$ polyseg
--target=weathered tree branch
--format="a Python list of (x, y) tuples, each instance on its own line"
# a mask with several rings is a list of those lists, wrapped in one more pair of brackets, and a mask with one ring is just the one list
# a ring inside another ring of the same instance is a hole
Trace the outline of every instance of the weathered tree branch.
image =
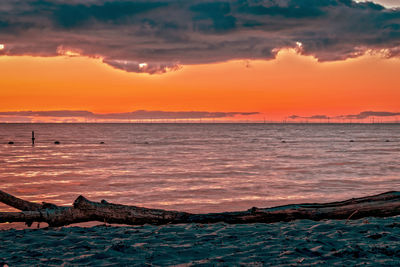
[(41, 206), (43, 205), (35, 203), (23, 200), (0, 190), (0, 202), (2, 202), (5, 204), (15, 208), (19, 210), (26, 211), (30, 211), (39, 210), (43, 207)]
[(357, 219), (365, 217), (386, 217), (400, 215), (400, 192), (389, 192), (377, 195), (338, 202), (319, 204), (300, 204), (288, 205), (271, 208), (252, 208), (246, 211), (200, 214), (153, 209), (109, 203), (105, 201), (97, 202), (92, 202), (81, 196), (76, 199), (72, 207), (63, 207), (48, 203), (38, 204), (19, 199), (0, 190), (0, 201), (23, 211), (21, 212), (0, 212), (0, 222), (24, 222), (29, 225), (33, 222), (45, 222), (52, 226), (62, 226), (77, 223), (95, 221), (117, 224), (139, 225), (148, 224), (160, 225), (165, 224), (190, 223), (211, 223), (222, 222), (235, 224), (240, 223), (270, 223), (282, 221), (289, 221), (300, 219), (320, 220), (325, 219)]

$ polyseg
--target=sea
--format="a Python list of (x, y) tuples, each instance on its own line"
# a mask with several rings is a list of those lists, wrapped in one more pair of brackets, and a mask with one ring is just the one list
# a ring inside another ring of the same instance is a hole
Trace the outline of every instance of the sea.
[[(393, 190), (400, 190), (400, 124), (284, 124), (262, 123), (147, 123), (113, 124), (88, 123), (84, 124), (0, 124), (0, 190), (30, 201), (53, 203), (59, 205), (71, 205), (80, 194), (94, 201), (106, 200), (113, 203), (200, 213), (244, 210), (254, 207), (268, 207), (293, 203), (327, 202), (371, 195)], [(0, 211), (12, 211), (7, 205), (0, 204)], [(32, 130), (35, 134), (35, 146), (31, 144)]]

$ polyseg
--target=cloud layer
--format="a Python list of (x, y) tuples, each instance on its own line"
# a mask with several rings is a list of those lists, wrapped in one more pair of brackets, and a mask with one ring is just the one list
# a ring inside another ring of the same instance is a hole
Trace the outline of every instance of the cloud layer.
[(384, 6), (390, 8), (400, 7), (400, 2), (397, 0), (358, 0), (355, 2), (374, 2), (376, 3)]
[(22, 111), (0, 112), (0, 123), (2, 120), (12, 121), (19, 120), (17, 121), (25, 120), (30, 121), (35, 118), (45, 118), (61, 119), (86, 120), (116, 121), (145, 120), (155, 119), (155, 120), (188, 119), (202, 119), (225, 118), (231, 118), (238, 115), (245, 116), (260, 114), (257, 112), (213, 112), (191, 111), (172, 112), (166, 111), (152, 111), (140, 110), (124, 113), (112, 113), (102, 114), (85, 111), (56, 110), (54, 111)]
[(0, 54), (19, 55), (53, 56), (62, 54), (67, 55), (82, 55), (102, 58), (105, 63), (117, 68), (133, 72), (161, 73), (178, 69), (181, 64), (195, 64), (216, 62), (234, 59), (273, 59), (280, 48), (294, 47), (302, 54), (313, 55), (322, 61), (329, 60), (339, 60), (360, 55), (369, 50), (379, 50), (387, 56), (398, 56), (400, 52), (400, 9), (386, 9), (382, 6), (369, 2), (356, 3), (350, 0), (263, 0), (210, 1), (200, 0), (187, 1), (167, 0), (126, 1), (92, 0), (81, 1), (75, 0), (2, 0), (0, 4), (0, 43), (5, 45)]
[(358, 114), (354, 114), (339, 116), (339, 118), (350, 119), (365, 119), (371, 117), (391, 117), (400, 115), (400, 112), (395, 112), (377, 111), (365, 111)]
[(341, 119), (349, 119), (347, 120), (353, 119), (360, 120), (369, 118), (374, 117), (380, 117), (380, 118), (400, 116), (400, 112), (377, 111), (376, 111), (364, 111), (357, 114), (353, 114), (334, 116), (321, 115), (305, 116), (292, 115), (287, 118), (291, 119), (295, 119), (294, 120), (298, 119), (317, 120)]

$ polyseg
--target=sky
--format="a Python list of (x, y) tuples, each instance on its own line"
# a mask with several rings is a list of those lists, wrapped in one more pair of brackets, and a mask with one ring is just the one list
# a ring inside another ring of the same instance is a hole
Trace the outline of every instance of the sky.
[(5, 0), (0, 2), (0, 122), (53, 122), (161, 120), (241, 120), (342, 121), (355, 120), (367, 122), (374, 118), (385, 121), (397, 120), (400, 110), (399, 72), (400, 68), (400, 0), (364, 1), (336, 0), (294, 0), (182, 1), (162, 0), (158, 1), (58, 0), (54, 1), (36, 0)]

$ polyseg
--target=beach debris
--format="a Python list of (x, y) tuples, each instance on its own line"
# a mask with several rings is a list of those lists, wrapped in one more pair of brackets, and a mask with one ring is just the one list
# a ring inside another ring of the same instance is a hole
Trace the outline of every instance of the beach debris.
[(358, 211), (359, 210), (355, 210), (347, 219), (345, 224), (347, 224), (353, 215), (355, 215)]
[(350, 140), (349, 142), (354, 142), (354, 140)]
[(301, 258), (296, 262), (298, 263), (302, 263), (305, 259), (306, 258)]
[(32, 146), (36, 145), (35, 144), (35, 134), (33, 130), (32, 133), (32, 139), (31, 137), (32, 141)]
[(28, 226), (35, 222), (46, 222), (51, 227), (58, 227), (78, 223), (96, 221), (112, 224), (142, 225), (147, 224), (158, 225), (190, 223), (204, 224), (222, 222), (232, 224), (263, 223), (286, 222), (301, 219), (318, 220), (333, 219), (348, 220), (369, 217), (387, 217), (400, 215), (400, 192), (392, 191), (377, 195), (351, 199), (345, 201), (317, 204), (294, 204), (269, 208), (254, 208), (244, 211), (201, 214), (196, 214), (184, 212), (163, 210), (109, 203), (105, 201), (99, 202), (93, 202), (80, 195), (74, 202), (72, 206), (67, 207), (48, 203), (38, 204), (21, 199), (0, 190), (0, 202), (22, 211), (20, 212), (0, 212), (0, 223), (11, 222), (25, 222)]
[(9, 145), (13, 145), (15, 143), (13, 141), (9, 141), (8, 143)]
[(385, 140), (385, 142), (390, 142), (390, 140)]
[(100, 144), (105, 144), (105, 142), (103, 141), (101, 141)]
[(55, 142), (53, 143), (57, 145), (61, 143), (59, 141), (55, 141)]

